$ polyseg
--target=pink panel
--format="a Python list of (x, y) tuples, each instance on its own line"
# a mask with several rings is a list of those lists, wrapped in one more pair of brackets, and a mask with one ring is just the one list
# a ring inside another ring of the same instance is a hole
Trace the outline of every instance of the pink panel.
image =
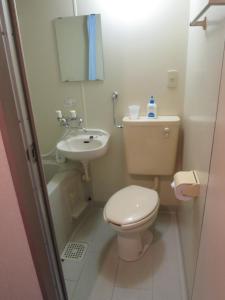
[(0, 254), (0, 299), (9, 300), (26, 300), (30, 299), (35, 300), (39, 300), (43, 299), (41, 293), (31, 255), (21, 216), (20, 213), (16, 196), (7, 159), (2, 139), (1, 132), (0, 133)]

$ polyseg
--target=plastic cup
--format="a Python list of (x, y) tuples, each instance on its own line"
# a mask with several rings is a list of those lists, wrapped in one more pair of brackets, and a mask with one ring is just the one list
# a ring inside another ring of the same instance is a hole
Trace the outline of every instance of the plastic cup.
[(138, 119), (139, 115), (140, 107), (139, 105), (132, 105), (128, 107), (129, 111), (129, 115), (130, 119), (135, 120), (133, 119)]

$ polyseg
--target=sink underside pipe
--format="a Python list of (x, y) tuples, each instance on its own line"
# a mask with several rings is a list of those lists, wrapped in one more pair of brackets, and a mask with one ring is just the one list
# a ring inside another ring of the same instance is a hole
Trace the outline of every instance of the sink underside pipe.
[(82, 178), (85, 182), (89, 182), (91, 179), (89, 174), (88, 165), (88, 161), (81, 161), (82, 165), (84, 169), (84, 173), (82, 177)]
[(159, 188), (159, 176), (155, 176), (153, 179), (153, 189), (158, 192)]

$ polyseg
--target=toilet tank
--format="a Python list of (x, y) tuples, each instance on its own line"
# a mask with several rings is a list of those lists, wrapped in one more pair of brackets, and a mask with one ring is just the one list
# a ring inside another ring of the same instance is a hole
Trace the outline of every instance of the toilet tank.
[(134, 120), (129, 119), (128, 117), (124, 117), (123, 120), (124, 127), (123, 129), (124, 137), (125, 153), (127, 164), (129, 174), (146, 175), (172, 175), (174, 171), (176, 159), (178, 141), (180, 122), (180, 118), (177, 116), (160, 116), (156, 119), (151, 119), (144, 117)]

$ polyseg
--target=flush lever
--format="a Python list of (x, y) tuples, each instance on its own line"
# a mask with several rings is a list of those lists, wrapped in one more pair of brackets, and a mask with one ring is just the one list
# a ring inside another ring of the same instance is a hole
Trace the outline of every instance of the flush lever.
[(170, 132), (170, 128), (166, 127), (165, 127), (163, 131), (164, 133), (165, 138), (166, 137), (169, 137)]

